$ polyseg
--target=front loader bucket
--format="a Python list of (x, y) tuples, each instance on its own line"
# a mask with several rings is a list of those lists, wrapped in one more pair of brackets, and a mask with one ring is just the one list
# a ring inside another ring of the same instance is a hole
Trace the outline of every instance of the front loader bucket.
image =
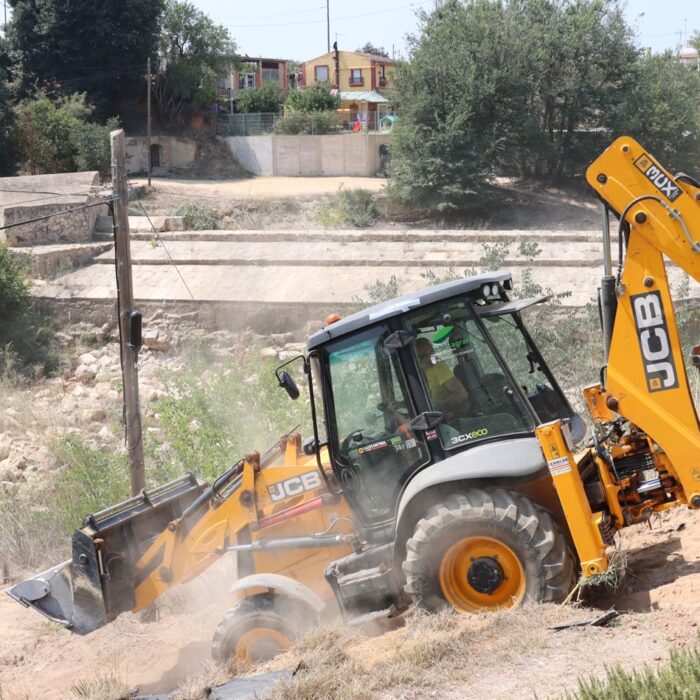
[(114, 619), (119, 614), (134, 607), (135, 565), (156, 536), (160, 534), (170, 522), (180, 517), (185, 509), (203, 492), (208, 485), (189, 474), (87, 517), (82, 528), (75, 531), (72, 541), (72, 559), (62, 563), (17, 584), (7, 591), (10, 596), (27, 607), (33, 608), (51, 620), (63, 625), (79, 634), (87, 634)]

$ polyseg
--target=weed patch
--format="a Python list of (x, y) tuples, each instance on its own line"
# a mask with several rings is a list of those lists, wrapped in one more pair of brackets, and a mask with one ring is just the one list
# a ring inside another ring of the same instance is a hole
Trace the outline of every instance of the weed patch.
[(377, 217), (377, 208), (375, 204), (373, 195), (370, 191), (362, 189), (345, 189), (341, 187), (335, 195), (328, 196), (317, 208), (316, 215), (320, 224), (326, 228), (368, 228), (373, 225)]
[(185, 230), (209, 230), (216, 229), (219, 221), (219, 216), (217, 212), (209, 206), (195, 202), (186, 202), (177, 206), (174, 211), (174, 215), (184, 217)]

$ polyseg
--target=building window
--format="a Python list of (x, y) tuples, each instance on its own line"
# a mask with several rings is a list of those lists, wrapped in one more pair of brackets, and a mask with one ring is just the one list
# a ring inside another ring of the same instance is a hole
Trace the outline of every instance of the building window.
[(314, 77), (317, 82), (329, 82), (329, 70), (327, 65), (318, 65), (314, 67)]
[(255, 80), (256, 76), (255, 73), (247, 73), (239, 75), (239, 89), (242, 90), (247, 89), (251, 89), (255, 88)]
[(385, 65), (378, 65), (378, 82), (380, 87), (386, 87), (387, 83), (385, 71)]
[(279, 68), (262, 68), (262, 83), (270, 81), (275, 82), (279, 82)]
[(362, 73), (362, 69), (351, 69), (350, 81), (350, 85), (356, 86), (360, 86), (364, 84)]

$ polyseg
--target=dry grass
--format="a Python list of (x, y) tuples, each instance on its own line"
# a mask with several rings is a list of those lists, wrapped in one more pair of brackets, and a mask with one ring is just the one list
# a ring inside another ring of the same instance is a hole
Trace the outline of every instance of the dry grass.
[(102, 674), (96, 675), (93, 679), (80, 681), (74, 685), (71, 691), (71, 697), (77, 700), (128, 700), (133, 697), (133, 691), (115, 670)]
[(171, 700), (206, 700), (210, 695), (213, 688), (226, 682), (239, 675), (245, 669), (233, 660), (223, 668), (212, 661), (206, 661), (201, 664), (201, 668), (197, 672), (186, 677), (184, 681), (180, 683), (177, 690), (170, 696)]
[(489, 665), (506, 667), (516, 659), (545, 646), (548, 633), (547, 626), (563, 619), (585, 615), (574, 609), (551, 605), (540, 605), (493, 614), (488, 613), (463, 616), (449, 610), (433, 615), (417, 612), (409, 618), (405, 627), (386, 634), (376, 643), (349, 630), (338, 627), (313, 630), (286, 659), (282, 658), (279, 663), (289, 667), (294, 657), (300, 657), (299, 668), (291, 680), (277, 685), (270, 700), (320, 700), (332, 697), (338, 700), (356, 700), (381, 697), (390, 692), (392, 697), (420, 688), (418, 696), (428, 695), (433, 689), (443, 690), (473, 676), (474, 663), (488, 655)]

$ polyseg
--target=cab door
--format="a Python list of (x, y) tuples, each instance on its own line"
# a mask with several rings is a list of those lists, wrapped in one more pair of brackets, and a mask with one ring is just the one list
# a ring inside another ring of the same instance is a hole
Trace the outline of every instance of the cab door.
[(329, 343), (324, 350), (324, 370), (326, 374), (326, 403), (330, 442), (334, 470), (348, 499), (366, 522), (378, 522), (392, 518), (401, 487), (416, 470), (429, 462), (429, 453), (422, 435), (412, 431), (409, 424), (415, 413), (397, 354), (386, 348), (384, 342), (391, 332), (387, 326), (377, 326), (358, 334)]

